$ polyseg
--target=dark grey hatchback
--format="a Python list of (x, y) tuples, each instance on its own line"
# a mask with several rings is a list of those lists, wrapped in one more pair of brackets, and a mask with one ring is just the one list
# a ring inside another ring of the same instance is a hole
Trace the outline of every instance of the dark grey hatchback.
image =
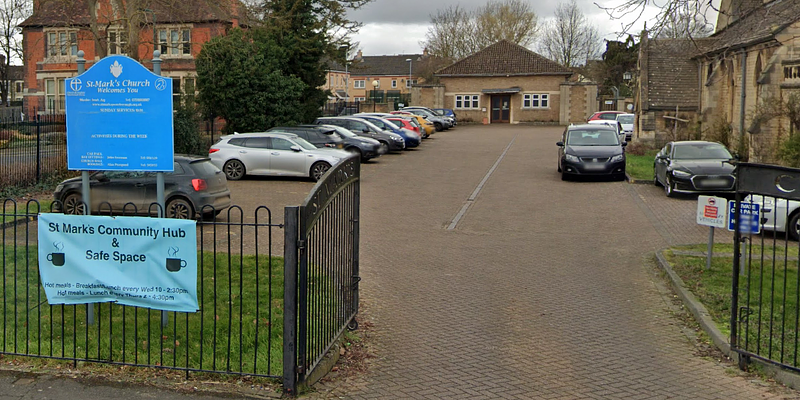
[(571, 176), (596, 176), (600, 175), (610, 176), (624, 181), (626, 161), (623, 148), (628, 143), (620, 142), (616, 129), (610, 126), (595, 124), (584, 124), (580, 125), (571, 125), (564, 130), (562, 141), (557, 142), (558, 149), (558, 172), (561, 172), (561, 179), (565, 180)]
[[(231, 203), (230, 191), (224, 174), (205, 157), (175, 155), (174, 160), (174, 172), (164, 173), (166, 217), (182, 219), (192, 219), (199, 215), (209, 219), (229, 207)], [(135, 171), (99, 171), (90, 175), (90, 197), (92, 214), (107, 215), (157, 215), (156, 173)], [(82, 199), (80, 178), (72, 178), (59, 183), (54, 193), (56, 211), (61, 210), (66, 214), (83, 214), (84, 206)]]

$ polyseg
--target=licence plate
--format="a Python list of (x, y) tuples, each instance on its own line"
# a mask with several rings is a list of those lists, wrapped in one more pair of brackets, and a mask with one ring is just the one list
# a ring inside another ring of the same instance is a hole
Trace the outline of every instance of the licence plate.
[(700, 183), (702, 187), (725, 187), (729, 186), (729, 182), (727, 180), (723, 179), (707, 179), (700, 182), (698, 183)]
[(596, 163), (593, 163), (589, 164), (585, 164), (585, 167), (583, 167), (587, 170), (601, 170), (605, 168), (605, 165), (603, 164)]

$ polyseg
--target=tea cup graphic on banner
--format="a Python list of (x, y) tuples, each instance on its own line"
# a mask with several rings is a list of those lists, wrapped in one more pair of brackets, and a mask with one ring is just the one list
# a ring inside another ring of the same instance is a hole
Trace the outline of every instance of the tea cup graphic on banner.
[(166, 258), (166, 267), (167, 271), (172, 272), (178, 272), (182, 268), (187, 266), (186, 260), (180, 259), (175, 257), (179, 250), (178, 248), (173, 246), (168, 251), (170, 257)]
[(62, 251), (64, 247), (63, 243), (59, 242), (54, 242), (53, 244), (57, 251), (47, 255), (47, 260), (53, 263), (54, 266), (59, 267), (63, 266), (65, 263), (65, 255)]

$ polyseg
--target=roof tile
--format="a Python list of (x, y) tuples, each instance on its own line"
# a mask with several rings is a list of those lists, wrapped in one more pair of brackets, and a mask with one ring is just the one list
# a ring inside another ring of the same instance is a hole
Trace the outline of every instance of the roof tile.
[(436, 76), (495, 76), (518, 75), (542, 75), (546, 74), (565, 75), (571, 75), (572, 71), (561, 65), (538, 54), (526, 48), (505, 40), (501, 40), (449, 66), (437, 71)]

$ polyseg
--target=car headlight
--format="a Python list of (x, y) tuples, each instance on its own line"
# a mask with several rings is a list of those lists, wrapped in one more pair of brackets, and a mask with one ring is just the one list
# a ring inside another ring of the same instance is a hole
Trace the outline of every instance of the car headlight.
[(392, 138), (394, 141), (401, 142), (405, 140), (401, 137), (394, 137)]
[(619, 162), (624, 160), (624, 155), (622, 154), (621, 154), (613, 156), (610, 160), (612, 162)]
[(673, 176), (680, 177), (688, 177), (692, 175), (691, 173), (685, 171), (679, 170), (673, 170), (672, 172)]
[(578, 157), (570, 154), (565, 154), (565, 157), (566, 161), (571, 162), (578, 162), (580, 161)]

